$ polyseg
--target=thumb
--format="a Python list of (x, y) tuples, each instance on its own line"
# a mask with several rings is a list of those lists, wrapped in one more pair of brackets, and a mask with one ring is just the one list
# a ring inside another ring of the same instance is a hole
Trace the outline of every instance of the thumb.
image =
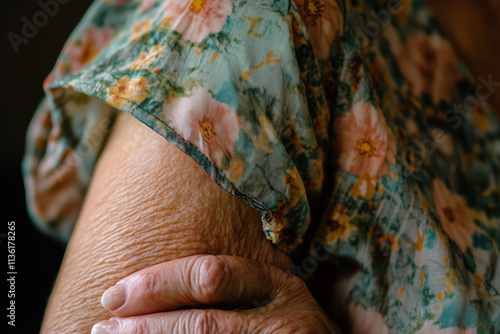
[(205, 305), (229, 305), (235, 308), (253, 306), (253, 301), (258, 300), (272, 299), (282, 278), (283, 273), (279, 268), (250, 259), (236, 256), (195, 255), (166, 262), (144, 269), (123, 279), (104, 293), (101, 302), (104, 307), (119, 317), (144, 314), (170, 310), (186, 307), (199, 307)]

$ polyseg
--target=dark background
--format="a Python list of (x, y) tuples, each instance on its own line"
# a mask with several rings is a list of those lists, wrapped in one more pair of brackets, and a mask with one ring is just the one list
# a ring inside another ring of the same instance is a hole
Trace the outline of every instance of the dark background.
[[(2, 37), (0, 63), (1, 84), (0, 88), (2, 105), (0, 124), (1, 142), (0, 163), (2, 172), (1, 195), (2, 201), (0, 239), (0, 256), (3, 270), (2, 301), (1, 328), (8, 328), (2, 333), (21, 333), (26, 334), (39, 332), (44, 310), (58, 271), (64, 252), (64, 246), (48, 238), (36, 229), (27, 214), (24, 188), (20, 168), (25, 142), (25, 133), (30, 120), (43, 95), (42, 83), (51, 70), (66, 40), (91, 3), (91, 0), (71, 0), (65, 4), (61, 4), (53, 17), (48, 16), (47, 24), (39, 26), (37, 33), (24, 44), (20, 44), (16, 54), (8, 38), (9, 31), (22, 37), (23, 22), (21, 18), (26, 17), (28, 21), (33, 22), (33, 16), (42, 9), (38, 0), (3, 1), (2, 8), (1, 33)], [(16, 231), (15, 249), (17, 270), (15, 299), (16, 311), (15, 328), (8, 325), (7, 310), (9, 300), (7, 296), (9, 288), (6, 284), (7, 274), (7, 225), (8, 221), (15, 221)], [(55, 0), (39, 0), (44, 3), (51, 2)]]

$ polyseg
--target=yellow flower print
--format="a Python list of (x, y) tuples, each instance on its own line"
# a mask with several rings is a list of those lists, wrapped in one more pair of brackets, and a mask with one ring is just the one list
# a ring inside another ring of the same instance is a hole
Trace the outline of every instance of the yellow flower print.
[(488, 218), (485, 211), (478, 211), (471, 209), (470, 211), (469, 209), (472, 218), (475, 220), (481, 221), (483, 223), (488, 227), (495, 226), (495, 225), (497, 221), (495, 218)]
[(149, 53), (143, 52), (140, 55), (135, 62), (131, 65), (130, 69), (133, 70), (138, 70), (146, 68), (154, 62), (157, 58), (163, 54), (165, 49), (160, 44), (156, 44), (158, 45), (153, 46), (150, 51)]
[(403, 285), (399, 290), (398, 294), (398, 298), (400, 301), (404, 293), (405, 289), (405, 288)]
[[(372, 198), (376, 193), (379, 186), (379, 177), (375, 176), (371, 177), (366, 174), (360, 176), (353, 187), (351, 188), (349, 193), (352, 197), (357, 198), (363, 198), (368, 200)], [(379, 188), (382, 189), (384, 188)]]
[(336, 151), (337, 150), (339, 157), (340, 169), (359, 176), (367, 175), (371, 177), (378, 175), (386, 175), (390, 170), (388, 163), (394, 164), (397, 150), (396, 139), (386, 122), (382, 112), (371, 103), (358, 102), (352, 106), (351, 110), (335, 120), (334, 125), (335, 131), (338, 135)]
[(206, 7), (207, 1), (208, 0), (193, 0), (190, 5), (189, 8), (190, 11), (195, 12), (199, 12), (204, 8)]
[(392, 252), (393, 251), (397, 251), (399, 248), (399, 238), (398, 236), (394, 237), (390, 233), (386, 235), (386, 241), (390, 244)]
[(347, 216), (347, 208), (341, 204), (337, 204), (333, 209), (326, 217), (321, 227), (320, 234), (324, 236), (324, 238), (327, 243), (331, 243), (335, 242), (339, 239), (345, 239), (350, 237), (352, 230), (357, 230), (356, 226), (350, 224), (350, 218), (352, 217)]
[(301, 46), (305, 44), (306, 44), (306, 40), (302, 33), (300, 29), (300, 21), (296, 16), (292, 14), (291, 16), (290, 25), (290, 40), (294, 42), (293, 43), (297, 49)]
[(452, 268), (447, 268), (445, 274), (446, 275), (441, 278), (441, 281), (443, 284), (446, 283), (446, 287), (445, 290), (448, 294), (452, 292), (453, 291), (454, 283), (456, 276), (456, 271)]
[(260, 63), (254, 66), (252, 66), (252, 69), (257, 69), (265, 65), (270, 65), (281, 62), (278, 55), (273, 52), (275, 51), (269, 51), (266, 55), (266, 59)]
[(414, 247), (410, 250), (412, 251), (419, 252), (423, 250), (424, 246), (425, 234), (426, 236), (427, 228), (424, 232), (422, 236), (419, 229), (416, 230), (417, 236), (417, 241), (413, 242), (414, 241), (408, 241), (406, 242), (414, 244)]
[(436, 294), (436, 298), (438, 301), (442, 301), (444, 297), (444, 293), (441, 291), (440, 291)]
[(283, 136), (286, 136), (288, 140), (291, 144), (293, 148), (292, 150), (296, 155), (303, 153), (305, 150), (300, 134), (297, 123), (293, 118), (289, 122), (287, 129), (283, 134)]
[(132, 29), (132, 33), (131, 34), (133, 42), (137, 42), (141, 36), (142, 36), (151, 30), (152, 23), (151, 19), (147, 19), (144, 21), (136, 23)]
[(133, 62), (130, 68), (132, 70), (136, 70), (145, 68), (149, 67), (149, 65), (156, 59), (153, 57), (149, 57), (147, 53), (143, 51), (134, 63)]
[(116, 86), (108, 88), (108, 92), (111, 96), (107, 99), (107, 103), (115, 107), (120, 108), (124, 105), (127, 105), (131, 103), (139, 104), (148, 97), (147, 90), (150, 88), (145, 77), (142, 77), (130, 79), (126, 76), (123, 76), (116, 84)]
[(213, 64), (218, 56), (222, 53), (220, 52), (214, 52), (216, 53), (212, 54), (210, 64)]
[(245, 83), (246, 80), (251, 76), (251, 72), (249, 71), (246, 71), (242, 72), (243, 83)]
[(479, 287), (481, 286), (484, 280), (484, 278), (482, 274), (478, 273), (475, 278), (474, 280), (474, 284)]
[(172, 100), (170, 103), (165, 102), (164, 107), (165, 117), (170, 120), (171, 126), (183, 139), (190, 142), (196, 147), (207, 157), (218, 166), (221, 167), (224, 156), (228, 155), (235, 156), (234, 146), (239, 136), (240, 125), (240, 121), (236, 113), (230, 106), (215, 99), (209, 91), (203, 87), (195, 87), (192, 91), (192, 95)]
[(253, 30), (255, 26), (258, 22), (262, 21), (263, 18), (261, 17), (256, 18), (245, 16), (244, 17), (249, 20), (251, 24), (249, 29), (247, 33), (250, 35), (253, 35), (257, 37), (261, 37), (263, 35), (254, 31)]
[(335, 38), (335, 37), (343, 35), (343, 16), (341, 10), (335, 1), (323, 0), (295, 0), (299, 12), (310, 35), (311, 42), (315, 53), (319, 58), (327, 59), (330, 53), (330, 48)]
[(160, 44), (157, 44), (153, 46), (150, 52), (150, 54), (153, 54), (157, 56), (155, 57), (160, 57), (165, 51), (165, 47)]
[(414, 245), (415, 246), (411, 248), (411, 251), (415, 252), (414, 259), (415, 265), (422, 268), (425, 262), (424, 255), (424, 244), (425, 236), (427, 232), (427, 228), (423, 231), (423, 235), (421, 235), (421, 233), (419, 229), (416, 230), (417, 237), (416, 241), (407, 240), (406, 242)]
[(164, 10), (163, 19), (168, 29), (173, 29), (182, 35), (182, 39), (190, 41), (194, 43), (198, 43), (204, 40), (208, 35), (220, 32), (226, 23), (227, 18), (232, 12), (233, 6), (231, 0), (170, 0), (165, 2), (161, 9)]

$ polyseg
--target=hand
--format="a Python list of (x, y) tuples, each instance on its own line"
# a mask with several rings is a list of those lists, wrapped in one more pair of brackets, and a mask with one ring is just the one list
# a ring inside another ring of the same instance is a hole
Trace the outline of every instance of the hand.
[(93, 327), (92, 334), (105, 333), (289, 333), (340, 333), (316, 302), (303, 281), (295, 275), (286, 273), (277, 267), (252, 260), (247, 258), (234, 256), (195, 255), (165, 262), (137, 272), (123, 279), (104, 293), (101, 301), (103, 306), (117, 316), (105, 321), (100, 322)]

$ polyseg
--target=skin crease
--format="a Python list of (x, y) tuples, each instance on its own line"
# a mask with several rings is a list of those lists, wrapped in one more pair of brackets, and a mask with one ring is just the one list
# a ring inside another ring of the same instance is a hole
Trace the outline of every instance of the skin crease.
[(46, 311), (41, 333), (89, 333), (93, 325), (101, 320), (108, 319), (113, 315), (101, 307), (100, 299), (103, 292), (118, 281), (134, 272), (165, 261), (196, 254), (236, 255), (275, 265), (284, 270), (291, 269), (292, 261), (266, 239), (261, 227), (260, 214), (238, 199), (224, 192), (192, 159), (170, 144), (166, 140), (126, 113), (121, 112), (96, 168), (85, 203), (69, 244), (52, 294)]
[[(121, 334), (153, 333), (236, 333), (259, 334), (299, 333), (303, 334), (340, 333), (336, 327), (328, 318), (309, 291), (305, 282), (296, 275), (286, 273), (274, 266), (257, 262), (248, 258), (224, 255), (196, 255), (162, 263), (133, 274), (118, 283), (119, 286), (128, 286), (127, 302), (118, 308), (112, 304), (107, 304), (118, 318), (114, 318), (96, 325), (95, 330), (119, 325)], [(259, 308), (249, 307), (254, 300), (268, 302)], [(226, 310), (221, 309), (221, 305), (230, 306)], [(266, 282), (259, 285), (255, 282)]]
[[(91, 328), (96, 322), (107, 319), (113, 315), (100, 306), (100, 297), (105, 290), (129, 274), (165, 261), (196, 254), (227, 254), (244, 256), (287, 269), (292, 264), (285, 255), (271, 245), (262, 232), (259, 214), (242, 202), (221, 190), (192, 159), (170, 145), (164, 139), (130, 116), (122, 112), (97, 166), (85, 204), (69, 245), (52, 295), (47, 308), (41, 333), (89, 333)], [(466, 62), (476, 77), (480, 75), (486, 78), (491, 74), (495, 82), (500, 82), (500, 41), (498, 37), (499, 26), (500, 4), (497, 0), (480, 1), (464, 0), (459, 2), (448, 0), (427, 0), (428, 5), (432, 9), (445, 33), (451, 40), (460, 57)], [(500, 117), (500, 89), (496, 89), (489, 100)], [(482, 53), (476, 50), (489, 50)]]

